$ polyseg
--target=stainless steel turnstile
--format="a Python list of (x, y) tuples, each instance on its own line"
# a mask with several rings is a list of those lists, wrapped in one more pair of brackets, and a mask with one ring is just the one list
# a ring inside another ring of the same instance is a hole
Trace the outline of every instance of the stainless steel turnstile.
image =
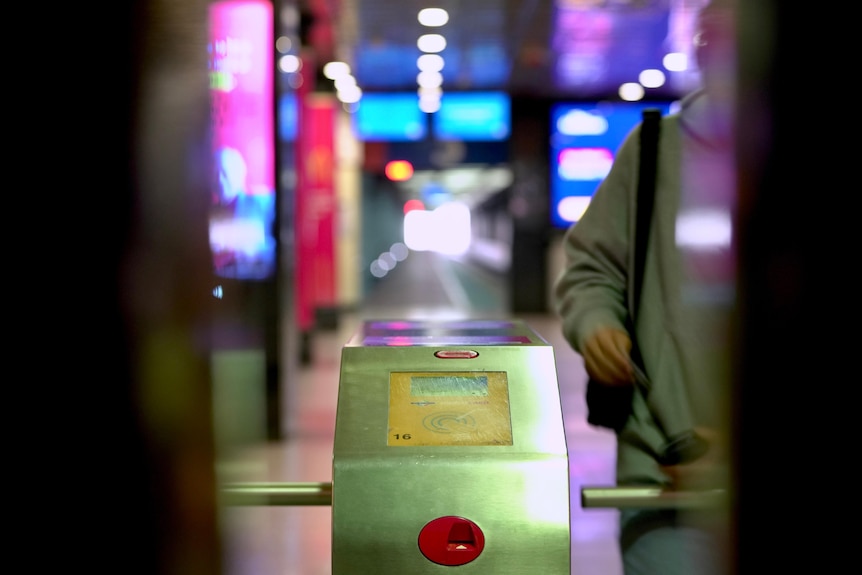
[(568, 462), (553, 347), (520, 321), (367, 321), (342, 350), (333, 460), (332, 505), (332, 575), (431, 574), (448, 573), (494, 575), (534, 573), (569, 575), (570, 550)]
[[(521, 321), (463, 321), (366, 321), (342, 350), (334, 449), (332, 482), (227, 484), (222, 487), (222, 503), (237, 506), (332, 506), (332, 575), (517, 574), (570, 575), (570, 502), (568, 460), (553, 347)], [(691, 508), (719, 505), (726, 499), (723, 490), (683, 493), (644, 487), (581, 487), (582, 508), (666, 507)]]

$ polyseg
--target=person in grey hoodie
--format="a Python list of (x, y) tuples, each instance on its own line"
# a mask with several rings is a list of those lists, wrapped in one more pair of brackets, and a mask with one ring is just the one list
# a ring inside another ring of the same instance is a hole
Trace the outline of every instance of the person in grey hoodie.
[[(694, 43), (701, 76), (701, 88), (682, 99), (678, 108), (661, 118), (654, 206), (639, 302), (631, 301), (634, 230), (641, 124), (637, 125), (620, 145), (611, 169), (596, 191), (586, 212), (563, 236), (565, 264), (554, 285), (554, 304), (565, 338), (583, 358), (587, 374), (601, 386), (633, 386), (630, 412), (624, 426), (617, 430), (616, 479), (618, 485), (652, 485), (668, 490), (724, 489), (728, 482), (727, 449), (731, 335), (735, 300), (735, 169), (733, 156), (735, 89), (735, 14), (732, 0), (712, 0), (699, 12)], [(620, 544), (625, 575), (643, 574), (682, 575), (723, 573), (727, 542), (727, 511), (720, 506), (710, 511), (689, 512), (678, 509), (622, 509), (620, 515)], [(628, 310), (637, 305), (634, 337), (643, 370), (634, 367), (631, 356), (633, 343), (626, 326)], [(696, 444), (684, 457), (668, 458), (674, 446)]]

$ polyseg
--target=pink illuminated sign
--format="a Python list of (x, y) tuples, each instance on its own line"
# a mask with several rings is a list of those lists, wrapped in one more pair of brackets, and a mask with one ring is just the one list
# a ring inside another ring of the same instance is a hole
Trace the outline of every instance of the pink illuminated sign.
[(265, 279), (275, 273), (275, 241), (273, 225), (275, 213), (275, 180), (273, 56), (273, 15), (271, 3), (263, 0), (235, 0), (212, 3), (209, 12), (209, 66), (212, 113), (212, 137), (215, 173), (213, 178), (212, 203), (210, 218), (210, 242), (217, 276), (241, 279)]

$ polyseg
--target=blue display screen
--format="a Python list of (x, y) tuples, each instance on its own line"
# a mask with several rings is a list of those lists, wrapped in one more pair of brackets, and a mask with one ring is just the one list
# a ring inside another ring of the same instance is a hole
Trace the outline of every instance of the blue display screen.
[(358, 139), (364, 141), (416, 141), (424, 139), (427, 134), (427, 125), (426, 114), (419, 109), (418, 102), (418, 95), (414, 92), (400, 93), (364, 93), (357, 109), (352, 115), (354, 132)]
[(550, 148), (551, 160), (551, 222), (554, 227), (565, 229), (577, 221), (586, 209), (597, 187), (609, 171), (617, 150), (626, 136), (641, 119), (642, 110), (646, 108), (658, 108), (666, 115), (674, 104), (670, 101), (657, 102), (588, 102), (555, 104), (551, 110)]
[(439, 110), (432, 115), (432, 128), (434, 136), (441, 140), (492, 141), (499, 141), (508, 139), (511, 129), (511, 103), (509, 95), (503, 92), (485, 92), (443, 93)]

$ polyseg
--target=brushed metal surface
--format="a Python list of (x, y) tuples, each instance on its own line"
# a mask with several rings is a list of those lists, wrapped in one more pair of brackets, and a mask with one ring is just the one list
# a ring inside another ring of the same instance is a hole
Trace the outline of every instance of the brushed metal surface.
[[(332, 575), (439, 574), (450, 568), (425, 559), (418, 546), (418, 535), (425, 524), (435, 518), (448, 515), (463, 516), (475, 522), (485, 534), (485, 549), (474, 561), (457, 567), (459, 574), (567, 574), (570, 570), (570, 523), (568, 460), (552, 346), (532, 334), (528, 344), (472, 346), (480, 352), (476, 359), (441, 359), (434, 356), (434, 351), (461, 347), (424, 345), (396, 347), (364, 346), (358, 340), (343, 347), (333, 457), (332, 508), (333, 524)], [(387, 446), (390, 371), (507, 372), (513, 445), (431, 445), (415, 447)], [(529, 333), (529, 328), (519, 323), (511, 327), (513, 333)]]

